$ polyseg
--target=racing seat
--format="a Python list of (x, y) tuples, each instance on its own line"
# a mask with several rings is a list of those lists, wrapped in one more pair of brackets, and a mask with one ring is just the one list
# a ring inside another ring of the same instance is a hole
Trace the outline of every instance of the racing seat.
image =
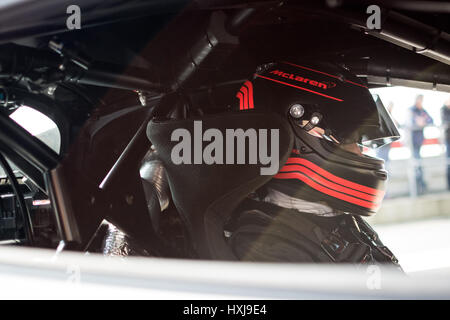
[[(260, 169), (268, 166), (259, 163), (255, 164), (204, 164), (175, 164), (171, 158), (172, 148), (180, 142), (171, 140), (172, 133), (175, 129), (185, 128), (195, 140), (194, 129), (194, 121), (202, 120), (203, 132), (211, 128), (218, 129), (224, 138), (226, 129), (255, 129), (257, 133), (259, 129), (279, 129), (279, 168), (285, 163), (293, 147), (293, 133), (287, 120), (276, 114), (253, 111), (247, 112), (233, 112), (223, 113), (179, 120), (156, 118), (149, 122), (147, 129), (147, 136), (155, 147), (165, 167), (174, 203), (188, 228), (193, 245), (201, 259), (236, 260), (235, 256), (227, 244), (224, 232), (224, 226), (235, 208), (251, 193), (269, 181), (272, 175), (261, 175)], [(248, 144), (246, 150), (246, 163), (248, 163)], [(204, 147), (210, 142), (203, 142)]]

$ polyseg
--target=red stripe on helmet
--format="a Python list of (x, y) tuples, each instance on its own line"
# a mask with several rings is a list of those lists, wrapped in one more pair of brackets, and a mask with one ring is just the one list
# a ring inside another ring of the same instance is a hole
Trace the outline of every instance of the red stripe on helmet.
[[(281, 62), (290, 65), (307, 70), (322, 74), (338, 79), (341, 79), (337, 76), (333, 75), (317, 70), (313, 69), (308, 67), (302, 66), (288, 62), (284, 61)], [(346, 80), (344, 79), (345, 82), (362, 87), (368, 89), (368, 87), (358, 83), (348, 80)]]
[(344, 79), (345, 82), (355, 85), (362, 87), (366, 89), (368, 89), (368, 87), (364, 85), (348, 80)]
[(282, 179), (297, 179), (302, 181), (309, 186), (314, 189), (318, 191), (333, 197), (356, 205), (374, 210), (378, 209), (379, 204), (362, 200), (327, 188), (313, 181), (303, 174), (298, 172), (292, 172), (290, 173), (279, 173), (273, 178)]
[(250, 109), (254, 109), (253, 91), (253, 86), (251, 82), (250, 81), (246, 81), (244, 84), (248, 89), (248, 96), (249, 104), (248, 102), (249, 108)]
[(244, 108), (242, 109), (248, 109), (248, 88), (246, 86), (242, 86), (240, 90), (241, 90), (242, 93), (243, 91)]
[(325, 179), (304, 166), (296, 165), (288, 165), (283, 167), (280, 171), (284, 173), (293, 172), (299, 172), (311, 178), (322, 185), (331, 189), (357, 197), (361, 199), (377, 203), (381, 202), (382, 198), (383, 197), (370, 195), (336, 184)]
[(292, 157), (287, 160), (286, 164), (300, 164), (305, 166), (316, 172), (329, 180), (347, 187), (355, 190), (363, 192), (380, 197), (385, 196), (383, 191), (372, 188), (362, 185), (353, 182), (336, 176), (313, 163), (305, 159), (301, 158), (296, 158)]
[(334, 97), (317, 92), (309, 89), (291, 84), (278, 80), (268, 77), (257, 74), (254, 75), (257, 77), (259, 77), (272, 81), (289, 86), (302, 90), (306, 91), (331, 99), (342, 102), (344, 100)]
[(240, 104), (240, 110), (243, 110), (243, 101), (244, 99), (243, 94), (240, 90), (239, 92), (237, 92), (236, 96), (239, 100)]

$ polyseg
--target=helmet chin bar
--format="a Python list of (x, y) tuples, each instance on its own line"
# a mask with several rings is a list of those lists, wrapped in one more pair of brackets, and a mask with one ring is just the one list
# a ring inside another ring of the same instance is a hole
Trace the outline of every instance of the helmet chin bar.
[(290, 196), (309, 201), (316, 202), (321, 201), (325, 202), (335, 210), (366, 216), (374, 215), (380, 207), (384, 194), (387, 175), (384, 169), (384, 163), (381, 159), (365, 157), (342, 149), (336, 144), (325, 139), (321, 139), (304, 130), (292, 117), (290, 121), (295, 135), (295, 148), (289, 159), (270, 183), (269, 186)]

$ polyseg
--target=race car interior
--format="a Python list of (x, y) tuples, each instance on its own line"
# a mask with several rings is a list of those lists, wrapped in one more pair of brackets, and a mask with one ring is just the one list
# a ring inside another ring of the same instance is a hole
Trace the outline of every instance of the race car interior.
[[(195, 172), (185, 169), (177, 171), (169, 166), (169, 128), (188, 126), (184, 120), (206, 115), (218, 128), (222, 124), (213, 117), (229, 110), (242, 83), (254, 74), (258, 66), (273, 60), (325, 58), (351, 70), (370, 88), (399, 85), (450, 92), (450, 27), (445, 15), (438, 15), (441, 1), (434, 1), (434, 7), (408, 6), (408, 1), (357, 1), (277, 0), (239, 1), (235, 0), (107, 1), (80, 0), (82, 28), (69, 30), (66, 25), (66, 8), (72, 1), (41, 0), (28, 6), (18, 4), (0, 9), (0, 244), (52, 248), (63, 247), (69, 250), (118, 254), (186, 258), (229, 259), (223, 240), (224, 214), (230, 212), (242, 198), (269, 179), (256, 173), (257, 168), (243, 170), (230, 167), (230, 171), (216, 172), (206, 166)], [(32, 124), (21, 123), (17, 111), (26, 107), (40, 113), (57, 128), (58, 135), (50, 135), (45, 129), (33, 134)], [(366, 8), (370, 3), (381, 6), (383, 29), (368, 29)], [(233, 183), (217, 185), (203, 178), (212, 175), (230, 175), (238, 177)], [(280, 149), (280, 161), (286, 161), (293, 141), (289, 133), (280, 131), (288, 149)], [(260, 116), (252, 125), (270, 123), (283, 131), (284, 120)], [(245, 119), (228, 121), (244, 129), (248, 124)], [(171, 173), (169, 179), (161, 170), (163, 163)], [(165, 127), (163, 119), (174, 120)]]

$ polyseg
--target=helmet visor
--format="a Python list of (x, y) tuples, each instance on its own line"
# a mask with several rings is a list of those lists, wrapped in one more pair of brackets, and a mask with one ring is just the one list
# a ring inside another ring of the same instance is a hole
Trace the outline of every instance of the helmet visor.
[[(400, 138), (400, 134), (392, 117), (388, 110), (386, 109), (378, 95), (372, 95), (375, 103), (371, 104), (371, 106), (367, 108), (361, 108), (349, 110), (352, 121), (342, 121), (340, 126), (334, 130), (334, 133), (340, 143), (347, 144), (356, 143), (369, 148), (377, 148), (397, 140)], [(354, 102), (353, 107), (357, 106)]]
[(388, 110), (386, 109), (378, 95), (373, 95), (374, 100), (376, 104), (377, 109), (377, 113), (379, 125), (377, 126), (362, 126), (360, 132), (360, 139), (359, 143), (367, 147), (373, 148), (377, 148), (390, 143), (399, 139), (400, 135), (394, 120)]

